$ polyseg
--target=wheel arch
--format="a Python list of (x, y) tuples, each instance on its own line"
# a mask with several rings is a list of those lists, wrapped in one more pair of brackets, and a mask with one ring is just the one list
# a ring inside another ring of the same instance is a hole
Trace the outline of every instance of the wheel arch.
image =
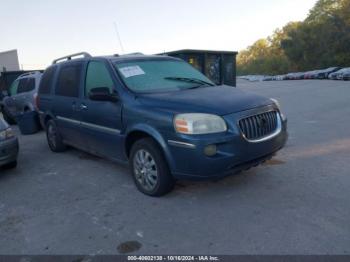
[(34, 106), (30, 103), (25, 103), (27, 104), (24, 104), (23, 108), (23, 112), (32, 111), (34, 110)]
[(128, 131), (125, 139), (124, 146), (125, 154), (128, 160), (130, 158), (129, 157), (132, 145), (138, 140), (144, 138), (149, 137), (153, 139), (158, 145), (162, 151), (168, 163), (170, 168), (173, 166), (172, 160), (168, 146), (168, 145), (166, 141), (160, 133), (159, 131), (152, 127), (144, 124), (142, 124), (134, 127)]
[(46, 129), (46, 125), (49, 120), (54, 119), (54, 115), (50, 113), (45, 113), (42, 118), (42, 124), (45, 129)]

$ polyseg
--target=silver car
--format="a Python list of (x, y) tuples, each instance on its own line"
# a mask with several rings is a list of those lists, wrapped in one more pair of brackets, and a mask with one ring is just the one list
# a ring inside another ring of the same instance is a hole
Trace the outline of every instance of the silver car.
[(42, 74), (41, 72), (36, 71), (32, 72), (23, 74), (16, 79), (11, 85), (9, 91), (9, 96), (6, 96), (3, 100), (2, 107), (3, 114), (6, 121), (10, 123), (14, 122), (14, 118), (18, 115), (30, 111), (36, 111), (36, 99), (41, 78)]
[(17, 165), (17, 159), (19, 147), (17, 138), (9, 125), (0, 117), (0, 170), (1, 172), (1, 167), (10, 168), (15, 168)]

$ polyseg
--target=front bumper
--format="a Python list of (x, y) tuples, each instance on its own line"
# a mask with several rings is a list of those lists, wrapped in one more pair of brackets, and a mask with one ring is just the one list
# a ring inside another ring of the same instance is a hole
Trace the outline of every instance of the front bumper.
[[(246, 140), (241, 133), (236, 122), (241, 118), (245, 116), (254, 114), (260, 112), (255, 110), (251, 110), (245, 112), (224, 116), (229, 126), (229, 132), (222, 134), (196, 136), (180, 135), (169, 140), (168, 139), (170, 155), (170, 169), (175, 178), (180, 179), (195, 179), (195, 180), (220, 178), (257, 165), (272, 157), (277, 151), (284, 147), (288, 138), (287, 127), (287, 119), (281, 118), (281, 128), (280, 132), (270, 139), (257, 143), (253, 143)], [(216, 145), (217, 149), (217, 154), (211, 157), (204, 155), (204, 148), (209, 145)], [(182, 141), (177, 144), (174, 141)]]
[(3, 141), (0, 142), (0, 166), (2, 166), (13, 162), (17, 160), (17, 158), (19, 150), (18, 139), (16, 138), (13, 138)]

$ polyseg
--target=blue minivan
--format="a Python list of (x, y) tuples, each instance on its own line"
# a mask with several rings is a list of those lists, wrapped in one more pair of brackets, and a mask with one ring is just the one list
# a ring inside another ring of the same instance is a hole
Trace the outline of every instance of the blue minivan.
[(55, 152), (63, 152), (68, 145), (117, 162), (128, 163), (137, 188), (145, 194), (152, 196), (161, 196), (172, 190), (177, 179), (217, 179), (257, 165), (269, 159), (286, 144), (287, 136), (287, 121), (276, 100), (244, 92), (239, 89), (228, 86), (217, 86), (204, 75), (182, 60), (166, 56), (148, 56), (140, 54), (102, 57), (93, 57), (86, 53), (80, 53), (57, 59), (43, 74), (39, 90), (38, 105), (41, 123), (45, 127), (49, 148)]

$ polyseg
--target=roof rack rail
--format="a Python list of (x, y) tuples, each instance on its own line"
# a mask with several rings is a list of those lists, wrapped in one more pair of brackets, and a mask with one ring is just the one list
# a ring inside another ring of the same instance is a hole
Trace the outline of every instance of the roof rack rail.
[(81, 53), (77, 53), (62, 57), (54, 60), (52, 64), (56, 64), (58, 62), (62, 60), (67, 60), (67, 61), (72, 59), (73, 57), (82, 56), (85, 58), (89, 58), (92, 56), (89, 53), (85, 52), (79, 52)]
[(131, 56), (136, 55), (134, 56), (141, 55), (145, 55), (143, 53), (139, 52), (136, 52), (132, 53), (124, 54), (121, 56)]
[(20, 77), (36, 74), (41, 72), (38, 70), (34, 71), (28, 72), (22, 74), (17, 77), (19, 78)]

